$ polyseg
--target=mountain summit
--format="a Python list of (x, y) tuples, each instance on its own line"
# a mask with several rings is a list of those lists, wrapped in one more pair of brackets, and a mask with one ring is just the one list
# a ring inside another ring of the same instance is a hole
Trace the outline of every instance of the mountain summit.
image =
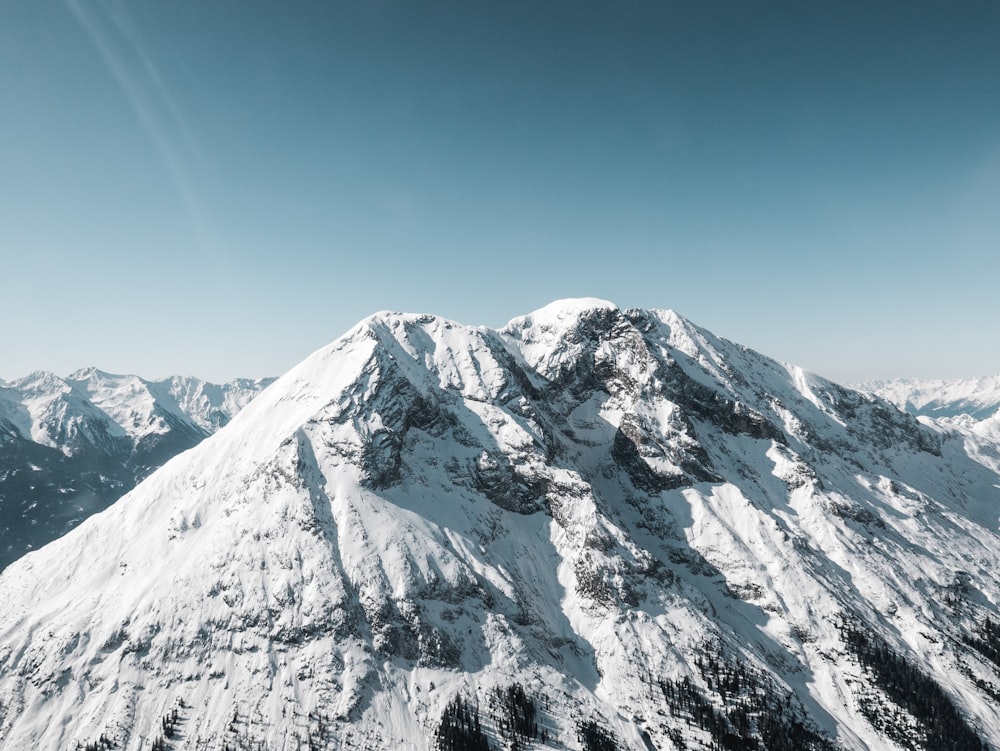
[(602, 300), (558, 301), (497, 330), (468, 327), (430, 315), (378, 313), (304, 361), (259, 395), (224, 428), (155, 472), (120, 501), (50, 545), (12, 564), (0, 580), (0, 748), (339, 749), (822, 749), (981, 749), (1000, 747), (1000, 539), (997, 534), (1000, 475), (967, 455), (963, 441), (925, 425), (875, 396), (858, 393), (726, 341), (668, 311), (624, 310)]

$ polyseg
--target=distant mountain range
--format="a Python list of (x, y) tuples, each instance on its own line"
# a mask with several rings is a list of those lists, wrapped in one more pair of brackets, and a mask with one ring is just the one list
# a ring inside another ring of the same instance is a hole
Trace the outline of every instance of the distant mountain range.
[(53, 540), (93, 513), (107, 507), (174, 455), (194, 446), (224, 425), (273, 379), (257, 380), (239, 379), (220, 386), (189, 377), (176, 377), (154, 382), (134, 376), (111, 375), (90, 367), (63, 378), (47, 372), (36, 372), (10, 383), (0, 382), (0, 570), (26, 552)]
[(886, 381), (873, 381), (859, 384), (855, 387), (884, 398), (900, 408), (920, 417), (921, 421), (947, 434), (956, 434), (962, 437), (967, 454), (1000, 473), (1000, 376), (965, 379), (937, 380), (901, 379)]
[(951, 418), (966, 416), (977, 421), (996, 416), (1000, 409), (1000, 375), (996, 376), (964, 379), (900, 379), (863, 382), (855, 385), (857, 389), (873, 392), (912, 414), (936, 418)]
[[(267, 387), (224, 427), (156, 471), (115, 504), (0, 573), (0, 745), (4, 749), (334, 749), (536, 750), (979, 751), (1000, 748), (1000, 474), (974, 424), (955, 429), (905, 413), (877, 395), (849, 389), (716, 336), (670, 311), (622, 309), (603, 300), (563, 300), (492, 330), (419, 314), (377, 313)], [(53, 431), (89, 446), (118, 440), (114, 427), (88, 419)], [(44, 432), (21, 419), (16, 435), (39, 446)], [(90, 392), (68, 380), (62, 402)]]

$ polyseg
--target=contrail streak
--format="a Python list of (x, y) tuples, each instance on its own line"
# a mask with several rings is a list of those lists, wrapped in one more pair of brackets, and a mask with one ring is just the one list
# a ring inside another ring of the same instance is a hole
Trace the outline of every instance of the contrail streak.
[(186, 121), (153, 61), (147, 53), (141, 34), (122, 4), (114, 2), (98, 2), (79, 0), (66, 0), (67, 5), (77, 19), (126, 97), (135, 116), (152, 143), (203, 245), (208, 249), (212, 246), (210, 228), (191, 176), (191, 164), (201, 162), (199, 150)]

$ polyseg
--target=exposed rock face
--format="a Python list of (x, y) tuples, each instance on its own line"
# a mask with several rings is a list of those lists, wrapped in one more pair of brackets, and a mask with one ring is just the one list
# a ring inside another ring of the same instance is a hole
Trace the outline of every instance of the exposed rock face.
[[(559, 302), (493, 331), (420, 315), (378, 313), (288, 373), (214, 436), (160, 469), (110, 509), (0, 575), (0, 683), (0, 748), (71, 748), (107, 735), (121, 748), (138, 749), (181, 722), (173, 748), (302, 748), (561, 747), (575, 749), (787, 748), (812, 749), (976, 748), (1000, 744), (999, 667), (992, 658), (1000, 598), (1000, 540), (995, 532), (1000, 476), (945, 435), (874, 397), (859, 394), (716, 337), (668, 311), (622, 310), (601, 300)], [(901, 682), (919, 686), (925, 700), (913, 701), (897, 689)]]
[(115, 501), (170, 458), (192, 447), (224, 425), (273, 379), (256, 380), (242, 379), (220, 386), (191, 378), (173, 377), (163, 381), (147, 381), (134, 376), (111, 375), (92, 368), (78, 371), (66, 379), (41, 371), (6, 385), (0, 383), (0, 570), (28, 551), (41, 547)]

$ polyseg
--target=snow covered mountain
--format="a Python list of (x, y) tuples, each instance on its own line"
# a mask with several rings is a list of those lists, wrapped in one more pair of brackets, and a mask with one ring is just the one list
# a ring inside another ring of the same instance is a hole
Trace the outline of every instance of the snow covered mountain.
[(48, 372), (37, 372), (10, 383), (0, 382), (0, 570), (24, 553), (51, 541), (96, 511), (105, 508), (172, 456), (193, 446), (225, 424), (273, 379), (259, 380), (240, 379), (220, 386), (188, 377), (174, 377), (161, 381), (148, 381), (135, 376), (112, 375), (92, 368), (77, 372), (64, 379)]
[(1000, 375), (968, 379), (900, 379), (864, 382), (856, 386), (859, 390), (870, 391), (914, 414), (934, 418), (952, 418), (965, 415), (977, 421), (995, 416), (1000, 410)]
[(943, 433), (958, 434), (966, 445), (966, 453), (1000, 473), (1000, 376), (971, 379), (937, 380), (901, 379), (886, 381), (873, 381), (860, 384), (856, 388), (872, 393), (897, 405)]
[(472, 749), (961, 749), (1000, 748), (1000, 474), (967, 454), (964, 442), (927, 426), (877, 397), (852, 391), (714, 336), (670, 311), (622, 310), (598, 299), (558, 302), (493, 331), (423, 315), (377, 313), (289, 372), (210, 438), (160, 468), (124, 498), (53, 543), (12, 564), (0, 581), (0, 746), (4, 749)]

